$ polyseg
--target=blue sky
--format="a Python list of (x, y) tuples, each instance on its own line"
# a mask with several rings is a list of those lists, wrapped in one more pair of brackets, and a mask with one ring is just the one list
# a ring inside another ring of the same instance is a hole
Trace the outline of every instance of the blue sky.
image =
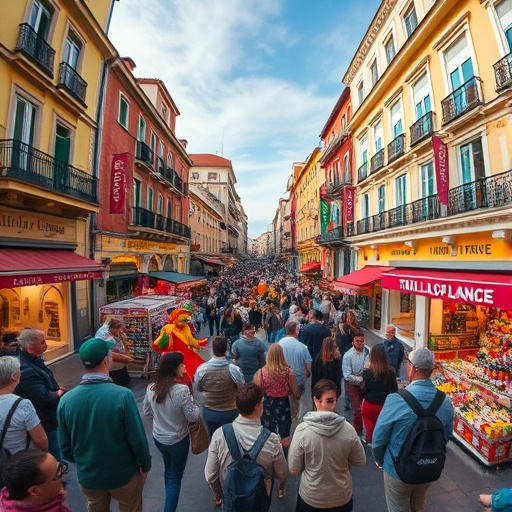
[(318, 136), (343, 88), (341, 80), (381, 0), (121, 0), (115, 3), (109, 35), (122, 56), (130, 56), (136, 62), (135, 76), (163, 79), (181, 113), (177, 120), (176, 135), (189, 141), (188, 152), (218, 154), (232, 161), (237, 180), (236, 188), (249, 220), (249, 237), (257, 238), (273, 220), (279, 200), (285, 193), (293, 162), (303, 162), (320, 141)]

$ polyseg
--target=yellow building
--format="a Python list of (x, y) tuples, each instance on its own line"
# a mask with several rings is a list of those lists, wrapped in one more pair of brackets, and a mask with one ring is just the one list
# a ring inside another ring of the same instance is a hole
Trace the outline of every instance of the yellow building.
[(320, 197), (320, 188), (324, 182), (324, 177), (320, 168), (321, 149), (315, 148), (304, 163), (295, 163), (293, 167), (294, 173), (294, 185), (296, 197), (296, 212), (295, 216), (296, 230), (296, 248), (298, 252), (299, 264), (299, 269), (301, 273), (321, 275), (322, 264), (321, 259), (321, 249), (317, 242), (317, 237), (320, 233), (320, 217), (319, 213)]
[(92, 322), (90, 279), (103, 279), (103, 266), (90, 260), (88, 216), (99, 210), (96, 160), (98, 152), (97, 121), (101, 100), (105, 62), (117, 53), (104, 33), (111, 15), (113, 0), (93, 1), (94, 13), (89, 10), (88, 3), (69, 0), (22, 0), (14, 2), (3, 2), (0, 36), (0, 247), (0, 334), (15, 334), (28, 325), (45, 330), (50, 348), (47, 357), (51, 359), (74, 349), (79, 340), (89, 333)]
[[(462, 0), (455, 2), (424, 0), (385, 0), (381, 4), (343, 79), (350, 87), (354, 112), (349, 128), (353, 137), (355, 165), (357, 169), (356, 210), (356, 235), (349, 238), (353, 250), (357, 251), (359, 267), (373, 266), (348, 279), (349, 284), (370, 288), (370, 326), (383, 331), (387, 322), (395, 323), (408, 343), (415, 346), (426, 346), (430, 335), (442, 331), (441, 319), (448, 297), (416, 293), (421, 287), (404, 288), (405, 279), (400, 280), (400, 271), (419, 278), (440, 271), (444, 280), (454, 279), (465, 286), (470, 278), (483, 282), (493, 271), (509, 274), (497, 279), (506, 280), (512, 271), (512, 176), (511, 171), (512, 127), (509, 120), (512, 95), (512, 2), (508, 0)], [(396, 277), (379, 279), (391, 266), (396, 269)], [(472, 303), (476, 308), (482, 305), (475, 298)]]

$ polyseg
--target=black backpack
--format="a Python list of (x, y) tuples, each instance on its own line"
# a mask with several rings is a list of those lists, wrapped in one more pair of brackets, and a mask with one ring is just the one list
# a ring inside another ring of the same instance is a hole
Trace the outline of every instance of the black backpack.
[(11, 453), (7, 449), (3, 447), (3, 443), (13, 415), (15, 411), (22, 399), (23, 398), (18, 398), (12, 405), (7, 415), (3, 426), (2, 433), (0, 439), (0, 487), (4, 487), (5, 484), (3, 476), (4, 467), (7, 461), (11, 457)]
[(265, 483), (264, 468), (255, 460), (270, 435), (270, 431), (263, 427), (261, 433), (251, 449), (243, 453), (237, 441), (232, 424), (224, 424), (222, 428), (233, 462), (229, 465), (224, 486), (224, 512), (268, 512), (270, 505), (270, 497), (267, 493)]
[(395, 469), (400, 480), (408, 484), (420, 484), (432, 482), (438, 480), (445, 465), (446, 453), (446, 443), (443, 422), (435, 415), (445, 398), (445, 393), (438, 390), (432, 402), (428, 408), (424, 409), (413, 395), (408, 391), (404, 389), (399, 393), (415, 413), (417, 417), (403, 444), (397, 457), (392, 456)]

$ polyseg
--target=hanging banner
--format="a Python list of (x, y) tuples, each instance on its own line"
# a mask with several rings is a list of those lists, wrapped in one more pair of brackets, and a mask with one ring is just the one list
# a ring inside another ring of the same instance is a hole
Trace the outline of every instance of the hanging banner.
[(448, 206), (449, 177), (448, 160), (448, 147), (439, 137), (433, 136), (432, 139), (434, 158), (434, 165), (436, 180), (438, 200), (440, 204)]
[(323, 233), (327, 232), (328, 225), (329, 221), (329, 206), (328, 202), (322, 199), (320, 201), (320, 221), (321, 233)]
[(122, 153), (124, 154), (113, 155), (111, 169), (111, 180), (110, 203), (110, 214), (125, 213), (126, 191), (126, 173), (129, 163), (129, 153)]
[(354, 222), (354, 210), (355, 188), (353, 187), (344, 187), (344, 200), (343, 204), (344, 212), (344, 218), (346, 223)]

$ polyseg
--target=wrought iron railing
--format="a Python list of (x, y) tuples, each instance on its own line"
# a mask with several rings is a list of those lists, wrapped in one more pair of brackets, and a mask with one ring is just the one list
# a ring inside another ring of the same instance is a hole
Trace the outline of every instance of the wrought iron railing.
[(153, 165), (154, 157), (154, 153), (148, 145), (142, 141), (137, 140), (137, 144), (136, 157), (137, 159), (149, 164), (149, 165)]
[(59, 85), (63, 86), (76, 98), (80, 101), (85, 104), (85, 100), (87, 87), (87, 84), (77, 72), (67, 62), (63, 62), (60, 64), (59, 81)]
[(368, 162), (364, 162), (358, 169), (358, 183), (359, 183), (365, 179), (368, 175)]
[(441, 101), (442, 113), (443, 116), (442, 123), (445, 124), (451, 121), (475, 107), (483, 102), (483, 98), (481, 90), (481, 79), (475, 75), (469, 80), (451, 93), (451, 94)]
[(55, 50), (41, 37), (34, 30), (28, 23), (21, 23), (17, 44), (14, 51), (21, 51), (31, 58), (53, 79), (53, 69)]
[(384, 148), (382, 148), (374, 155), (373, 156), (370, 161), (370, 174), (374, 173), (383, 167), (384, 167), (384, 152), (385, 152)]
[(497, 91), (499, 91), (512, 85), (512, 52), (503, 58), (493, 65), (495, 74), (496, 87)]
[(152, 229), (171, 234), (173, 234), (184, 237), (189, 239), (191, 235), (191, 231), (190, 227), (170, 218), (161, 215), (140, 207), (132, 207), (132, 225)]
[(345, 237), (344, 226), (338, 226), (325, 233), (320, 234), (318, 239), (319, 243), (331, 242), (336, 241), (342, 241)]
[(417, 120), (410, 128), (410, 141), (411, 147), (423, 140), (427, 137), (433, 134), (434, 130), (434, 124), (433, 122), (434, 112), (431, 111), (426, 114)]
[(10, 178), (34, 185), (81, 200), (97, 204), (97, 189), (98, 179), (66, 163), (57, 160), (51, 156), (17, 140), (0, 140), (0, 178)]
[(394, 161), (400, 157), (405, 154), (405, 134), (400, 134), (393, 140), (389, 143), (387, 147), (388, 151), (388, 164)]

